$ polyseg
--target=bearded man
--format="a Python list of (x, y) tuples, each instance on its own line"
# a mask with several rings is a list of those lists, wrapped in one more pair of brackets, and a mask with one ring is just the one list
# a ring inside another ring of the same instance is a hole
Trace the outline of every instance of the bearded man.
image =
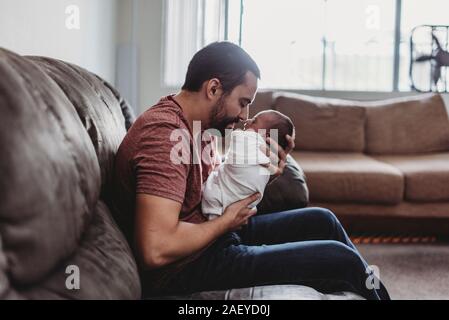
[[(220, 217), (209, 221), (201, 210), (202, 187), (208, 176), (219, 163), (214, 136), (198, 138), (193, 129), (196, 122), (201, 125), (200, 135), (211, 129), (222, 135), (233, 129), (236, 123), (247, 120), (249, 107), (256, 95), (260, 71), (253, 59), (240, 47), (228, 42), (217, 42), (207, 46), (195, 54), (189, 65), (184, 85), (178, 94), (164, 97), (140, 116), (129, 130), (118, 151), (115, 163), (114, 190), (115, 216), (137, 258), (141, 276), (144, 297), (155, 295), (189, 293), (207, 290), (216, 290), (272, 284), (304, 284), (325, 292), (350, 290), (370, 299), (388, 299), (388, 294), (382, 284), (372, 287), (366, 285), (368, 266), (350, 240), (335, 215), (327, 209), (317, 208), (299, 209), (257, 216), (255, 210), (247, 207), (262, 195), (256, 194), (228, 206)], [(266, 142), (276, 151), (268, 155), (274, 162), (273, 179), (282, 174), (286, 161), (286, 156), (294, 146), (294, 137), (286, 136), (288, 147), (283, 150), (269, 137)], [(179, 150), (179, 139), (183, 134), (187, 143)]]

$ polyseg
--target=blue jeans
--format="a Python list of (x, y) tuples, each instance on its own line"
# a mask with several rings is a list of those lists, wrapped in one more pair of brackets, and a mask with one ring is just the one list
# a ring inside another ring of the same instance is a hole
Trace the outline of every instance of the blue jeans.
[[(321, 208), (306, 208), (255, 216), (250, 218), (248, 224), (236, 232), (230, 232), (222, 236), (197, 259), (188, 265), (169, 282), (165, 293), (184, 293), (277, 284), (297, 284), (312, 287), (323, 293), (342, 291), (350, 291), (358, 294), (367, 299), (389, 299), (388, 292), (382, 283), (376, 278), (377, 286), (367, 285), (367, 264), (350, 240), (336, 216), (329, 210)], [(376, 277), (371, 273), (369, 277)], [(368, 279), (368, 284), (373, 283)]]

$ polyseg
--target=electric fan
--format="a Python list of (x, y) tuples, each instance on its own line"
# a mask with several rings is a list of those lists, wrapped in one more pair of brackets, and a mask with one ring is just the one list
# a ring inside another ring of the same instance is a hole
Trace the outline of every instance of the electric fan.
[(449, 87), (447, 71), (447, 66), (449, 66), (449, 54), (448, 50), (449, 36), (449, 26), (435, 25), (421, 25), (414, 28), (411, 33), (410, 40), (410, 63), (409, 76), (412, 89), (421, 92), (448, 92)]

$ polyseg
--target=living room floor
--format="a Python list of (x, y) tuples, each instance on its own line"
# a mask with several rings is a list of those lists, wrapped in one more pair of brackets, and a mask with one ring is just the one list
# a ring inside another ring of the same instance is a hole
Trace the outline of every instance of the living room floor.
[(356, 245), (360, 252), (370, 265), (376, 265), (379, 269), (381, 279), (388, 290), (392, 299), (415, 299), (419, 300), (428, 299), (449, 300), (449, 243), (433, 243), (431, 244), (360, 244)]

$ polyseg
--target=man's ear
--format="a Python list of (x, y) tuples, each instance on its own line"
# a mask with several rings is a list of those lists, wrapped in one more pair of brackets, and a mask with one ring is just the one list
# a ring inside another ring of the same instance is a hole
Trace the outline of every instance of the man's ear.
[(216, 100), (220, 95), (219, 96), (221, 89), (221, 84), (219, 79), (215, 78), (213, 78), (208, 81), (206, 85), (206, 94), (208, 98), (212, 100)]

